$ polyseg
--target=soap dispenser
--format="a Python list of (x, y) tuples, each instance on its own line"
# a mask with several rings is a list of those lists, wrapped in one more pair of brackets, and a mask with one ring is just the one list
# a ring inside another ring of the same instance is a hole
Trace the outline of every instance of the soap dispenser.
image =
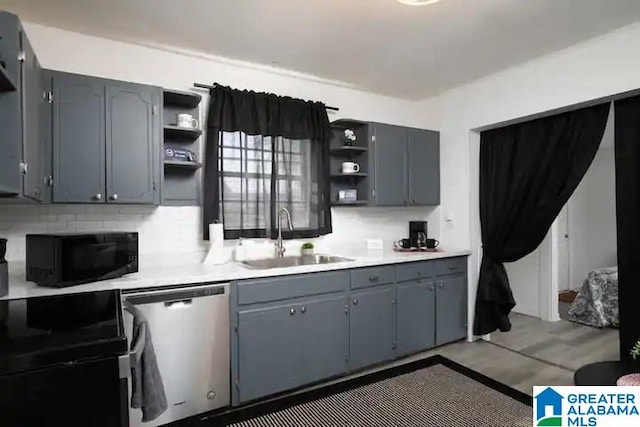
[(0, 238), (0, 297), (8, 295), (8, 265), (5, 259), (7, 239)]

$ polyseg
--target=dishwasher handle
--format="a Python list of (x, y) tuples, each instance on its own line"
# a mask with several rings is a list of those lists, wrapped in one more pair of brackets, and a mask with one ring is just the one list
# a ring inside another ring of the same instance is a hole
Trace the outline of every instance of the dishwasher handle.
[(135, 305), (144, 304), (161, 303), (165, 303), (182, 302), (186, 302), (196, 298), (215, 296), (223, 296), (227, 293), (227, 289), (222, 284), (217, 286), (213, 286), (201, 288), (170, 290), (153, 291), (143, 292), (135, 294), (123, 295), (125, 300)]
[(172, 309), (187, 308), (191, 306), (194, 300), (190, 299), (184, 299), (182, 300), (168, 301), (164, 302), (164, 304), (165, 308)]

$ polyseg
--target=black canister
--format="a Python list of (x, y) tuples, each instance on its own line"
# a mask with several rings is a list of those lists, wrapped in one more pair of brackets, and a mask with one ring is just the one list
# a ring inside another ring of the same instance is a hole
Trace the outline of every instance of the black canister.
[(8, 295), (8, 265), (5, 259), (7, 239), (0, 238), (0, 297)]

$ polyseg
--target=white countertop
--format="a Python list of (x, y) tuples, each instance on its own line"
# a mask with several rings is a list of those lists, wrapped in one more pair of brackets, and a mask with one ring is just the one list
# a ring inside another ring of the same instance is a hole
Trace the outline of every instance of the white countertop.
[(331, 255), (340, 256), (353, 259), (354, 261), (327, 264), (268, 269), (263, 270), (249, 269), (235, 262), (229, 262), (218, 265), (209, 265), (189, 263), (181, 265), (149, 265), (141, 266), (140, 271), (114, 279), (63, 288), (53, 288), (39, 287), (25, 280), (24, 263), (9, 262), (9, 294), (0, 300), (44, 296), (117, 289), (126, 290), (157, 287), (206, 283), (225, 282), (237, 280), (335, 270), (436, 259), (469, 255), (471, 251), (443, 248), (443, 252), (428, 252), (400, 253), (389, 250), (371, 252), (346, 250), (342, 253), (331, 253)]

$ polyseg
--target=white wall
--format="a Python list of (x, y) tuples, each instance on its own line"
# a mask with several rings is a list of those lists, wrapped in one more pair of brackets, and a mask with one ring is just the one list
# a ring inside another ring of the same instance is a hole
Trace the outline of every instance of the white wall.
[[(470, 262), (470, 308), (474, 305), (481, 248), (478, 202), (478, 189), (479, 139), (477, 133), (471, 130), (619, 93), (640, 88), (640, 50), (633, 47), (640, 45), (640, 23), (636, 23), (599, 37), (482, 79), (475, 82), (446, 92), (435, 98), (423, 102), (425, 114), (436, 109), (440, 117), (442, 174), (441, 233), (442, 240), (454, 246), (471, 247), (473, 253)], [(450, 226), (444, 223), (448, 212), (454, 212), (456, 219)]]
[[(420, 127), (435, 128), (437, 123), (435, 110), (426, 113), (417, 103), (358, 91), (335, 82), (328, 82), (310, 76), (186, 52), (173, 52), (113, 41), (25, 22), (26, 30), (43, 67), (52, 69), (136, 82), (189, 91), (194, 82), (212, 83), (217, 82), (239, 88), (273, 92), (278, 94), (322, 101), (340, 108), (339, 114), (330, 114), (330, 120), (345, 117)], [(169, 253), (191, 253), (204, 250), (205, 246), (200, 238), (200, 208), (180, 207), (80, 206), (14, 206), (0, 205), (0, 235), (9, 238), (8, 260), (24, 259), (24, 234), (36, 232), (103, 230), (127, 230), (140, 232), (140, 254)], [(388, 240), (407, 237), (409, 220), (429, 220), (432, 237), (439, 237), (438, 208), (345, 208), (333, 209), (334, 234), (321, 240), (332, 242), (348, 239), (382, 238)]]
[(615, 168), (613, 120), (609, 120), (608, 129), (594, 160), (582, 181), (568, 202), (569, 250), (569, 284), (571, 289), (578, 289), (591, 270), (601, 267), (608, 267), (617, 265), (617, 246), (615, 184)]

